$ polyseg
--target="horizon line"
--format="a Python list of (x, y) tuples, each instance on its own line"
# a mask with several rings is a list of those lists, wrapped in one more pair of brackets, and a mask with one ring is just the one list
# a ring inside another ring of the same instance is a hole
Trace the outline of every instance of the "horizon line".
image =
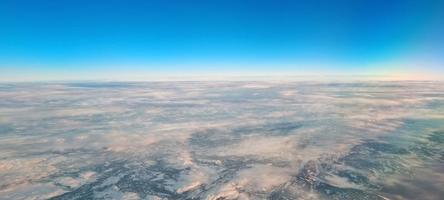
[(57, 79), (49, 78), (25, 79), (10, 79), (0, 80), (0, 83), (22, 83), (45, 82), (121, 82), (177, 82), (181, 82), (194, 81), (198, 82), (215, 81), (263, 81), (290, 82), (311, 81), (315, 82), (334, 81), (338, 82), (345, 81), (388, 81), (386, 82), (395, 81), (412, 81), (439, 82), (444, 81), (444, 77), (430, 77), (422, 75), (409, 76), (407, 75), (389, 75), (367, 74), (354, 74), (332, 75), (325, 75), (321, 74), (311, 75), (289, 75), (277, 74), (265, 75), (261, 74), (255, 75), (237, 75), (229, 74), (231, 75), (201, 74), (199, 75), (165, 75), (161, 76), (157, 75), (125, 76), (118, 77), (76, 78), (61, 78)]

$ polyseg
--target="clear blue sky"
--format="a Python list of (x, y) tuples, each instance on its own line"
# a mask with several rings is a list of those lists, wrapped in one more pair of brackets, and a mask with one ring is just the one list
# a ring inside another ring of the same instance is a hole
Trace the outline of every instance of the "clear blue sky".
[(121, 1), (111, 0), (0, 0), (0, 79), (6, 80), (57, 79), (83, 79), (106, 78), (107, 74), (147, 74), (199, 74), (238, 73), (243, 74), (278, 73), (311, 74), (315, 73), (336, 74), (350, 74), (395, 73), (404, 71), (436, 73), (443, 72), (444, 42), (444, 1), (374, 0), (352, 0), (348, 1), (318, 0), (307, 1), (213, 0), (200, 1), (170, 0)]

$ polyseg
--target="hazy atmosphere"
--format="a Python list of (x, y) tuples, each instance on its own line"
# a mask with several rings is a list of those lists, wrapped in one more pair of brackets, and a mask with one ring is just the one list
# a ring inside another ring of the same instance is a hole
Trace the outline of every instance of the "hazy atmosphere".
[(279, 1), (257, 0), (192, 0), (188, 1), (138, 0), (68, 0), (48, 1), (0, 0), (0, 200), (186, 200), (294, 200), (443, 200), (444, 194), (444, 0), (387, 0), (383, 1), (349, 0)]

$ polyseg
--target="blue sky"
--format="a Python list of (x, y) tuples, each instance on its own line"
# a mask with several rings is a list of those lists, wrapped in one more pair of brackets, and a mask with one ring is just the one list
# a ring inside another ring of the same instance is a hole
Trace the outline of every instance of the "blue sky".
[(348, 75), (355, 74), (399, 74), (418, 73), (431, 74), (444, 73), (443, 57), (444, 47), (444, 1), (378, 1), (351, 0), (347, 1), (259, 1), (228, 0), (202, 1), (154, 0), (138, 1), (120, 1), (112, 0), (90, 1), (76, 0), (42, 1), (1, 0), (0, 5), (0, 80), (67, 79), (79, 79), (112, 78), (118, 76), (130, 78), (139, 75), (160, 76), (164, 75), (223, 74), (293, 74), (297, 75), (314, 74)]

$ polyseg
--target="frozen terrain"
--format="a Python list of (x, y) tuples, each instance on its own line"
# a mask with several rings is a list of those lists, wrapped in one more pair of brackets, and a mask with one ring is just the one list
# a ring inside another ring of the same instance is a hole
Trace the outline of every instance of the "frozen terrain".
[(435, 200), (444, 198), (444, 83), (433, 82), (182, 82), (78, 82), (74, 83), (0, 83), (0, 199), (225, 199), (408, 199)]

